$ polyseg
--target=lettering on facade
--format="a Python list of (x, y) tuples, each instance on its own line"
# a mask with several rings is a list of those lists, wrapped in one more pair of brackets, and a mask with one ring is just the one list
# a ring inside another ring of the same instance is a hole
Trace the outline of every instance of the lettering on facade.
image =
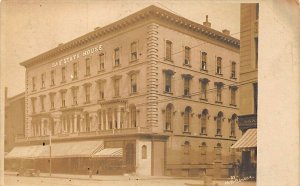
[(55, 67), (67, 64), (68, 63), (77, 59), (79, 59), (80, 56), (84, 57), (85, 56), (101, 51), (103, 49), (102, 46), (103, 45), (98, 45), (98, 46), (82, 51), (64, 58), (52, 63), (52, 68)]

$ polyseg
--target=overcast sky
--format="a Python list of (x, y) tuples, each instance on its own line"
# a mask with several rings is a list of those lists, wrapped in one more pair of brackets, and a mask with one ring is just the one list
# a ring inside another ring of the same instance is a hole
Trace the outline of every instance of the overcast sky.
[[(6, 80), (5, 84), (8, 88), (8, 95), (13, 96), (22, 92), (25, 90), (25, 68), (19, 65), (19, 63), (55, 47), (60, 43), (65, 43), (91, 31), (98, 26), (102, 27), (127, 16), (152, 4), (160, 7), (191, 20), (202, 24), (205, 19), (205, 15), (208, 15), (213, 28), (220, 31), (226, 28), (230, 30), (234, 37), (239, 38), (240, 22), (240, 5), (237, 3), (213, 3), (209, 4), (201, 1), (187, 1), (179, 0), (175, 1), (161, 0), (163, 1), (127, 0), (120, 1), (92, 0), (47, 0), (31, 0), (23, 1), (11, 0), (2, 5), (2, 18), (5, 20), (5, 37), (6, 50), (5, 52)], [(6, 11), (3, 11), (4, 6)]]

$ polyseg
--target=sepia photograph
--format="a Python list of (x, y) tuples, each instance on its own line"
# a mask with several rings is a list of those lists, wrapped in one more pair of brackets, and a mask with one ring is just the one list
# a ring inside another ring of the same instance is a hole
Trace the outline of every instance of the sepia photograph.
[[(191, 1), (187, 2), (179, 0), (153, 1), (61, 0), (31, 0), (27, 1), (5, 0), (1, 2), (1, 36), (4, 48), (1, 52), (1, 74), (2, 108), (1, 133), (3, 141), (3, 155), (0, 185), (40, 186), (57, 185), (61, 186), (102, 185), (108, 186), (112, 185), (213, 186), (235, 185), (240, 186), (261, 186), (266, 185), (258, 175), (260, 167), (263, 173), (268, 164), (258, 160), (258, 156), (272, 158), (264, 153), (264, 143), (269, 139), (257, 141), (258, 135), (264, 133), (266, 122), (261, 122), (263, 126), (260, 133), (260, 113), (265, 116), (265, 103), (259, 101), (266, 97), (270, 97), (272, 93), (267, 91), (260, 92), (260, 81), (266, 87), (264, 83), (268, 76), (264, 75), (267, 62), (261, 52), (265, 45), (260, 42), (261, 37), (268, 38), (260, 21), (262, 15), (272, 15), (268, 11), (281, 11), (283, 18), (288, 7), (292, 13), (299, 17), (299, 0), (287, 0), (283, 6), (277, 2), (273, 3), (271, 8), (265, 3), (266, 11), (262, 14), (261, 2), (223, 1)], [(299, 68), (299, 43), (292, 46), (292, 60)], [(277, 183), (272, 185), (298, 185), (287, 180), (284, 184)], [(300, 172), (299, 159), (296, 168), (293, 176)], [(298, 73), (295, 69), (293, 79), (298, 78)], [(268, 43), (268, 50), (272, 49), (272, 43)], [(297, 125), (299, 135), (299, 121)], [(291, 28), (290, 38), (293, 33)]]

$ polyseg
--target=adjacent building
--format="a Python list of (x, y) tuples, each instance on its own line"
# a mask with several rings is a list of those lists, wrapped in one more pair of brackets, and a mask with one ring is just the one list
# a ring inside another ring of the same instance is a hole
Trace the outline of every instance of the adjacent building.
[(258, 100), (257, 102), (258, 94), (258, 39), (259, 7), (259, 3), (251, 3), (247, 4), (241, 4), (241, 24), (240, 28), (241, 32), (240, 37), (240, 81), (242, 86), (240, 86), (240, 104), (239, 127), (243, 134), (243, 137), (232, 147), (242, 150), (242, 176), (249, 176), (256, 177), (256, 169), (257, 147), (257, 128), (257, 114)]
[[(226, 177), (232, 174), (232, 163), (238, 158), (238, 154), (230, 148), (241, 136), (237, 121), (241, 104), (239, 99), (240, 89), (240, 73), (239, 40), (230, 36), (230, 31), (225, 29), (221, 32), (212, 29), (207, 15), (203, 25), (189, 20), (155, 6), (150, 6), (123, 19), (91, 32), (26, 61), (21, 63), (26, 69), (25, 114), (25, 138), (16, 139), (19, 144), (7, 157), (11, 159), (24, 157), (36, 159), (35, 165), (43, 171), (48, 171), (49, 159), (49, 141), (51, 137), (51, 172), (86, 172), (91, 169), (95, 173), (113, 173), (117, 170), (121, 173), (135, 173), (139, 175), (162, 175), (191, 176), (212, 175), (216, 177)], [(20, 155), (24, 150), (34, 149), (31, 154)]]

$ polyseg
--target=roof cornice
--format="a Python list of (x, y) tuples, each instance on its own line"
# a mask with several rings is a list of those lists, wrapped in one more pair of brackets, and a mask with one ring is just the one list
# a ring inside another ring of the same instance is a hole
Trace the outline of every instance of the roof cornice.
[(223, 33), (202, 25), (198, 23), (194, 22), (153, 5), (145, 8), (120, 20), (101, 28), (95, 29), (95, 30), (77, 38), (70, 41), (64, 44), (61, 44), (56, 47), (37, 56), (20, 63), (23, 67), (28, 67), (36, 63), (36, 62), (43, 61), (50, 58), (77, 47), (91, 42), (98, 38), (108, 35), (121, 30), (147, 18), (153, 18), (167, 21), (189, 30), (199, 33), (212, 39), (221, 42), (234, 48), (239, 49), (240, 44), (239, 40)]

